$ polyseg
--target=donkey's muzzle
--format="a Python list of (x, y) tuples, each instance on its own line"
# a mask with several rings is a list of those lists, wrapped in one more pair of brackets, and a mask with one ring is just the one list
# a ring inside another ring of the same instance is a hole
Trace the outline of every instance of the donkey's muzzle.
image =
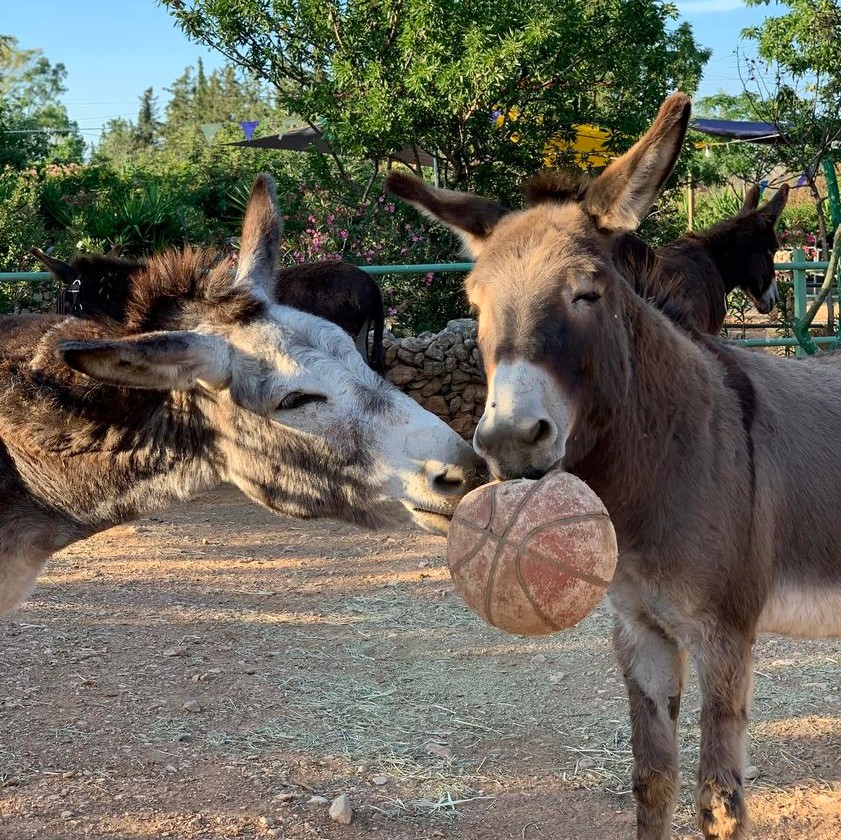
[(460, 465), (449, 465), (433, 469), (428, 472), (427, 480), (429, 489), (438, 496), (455, 499), (457, 501), (468, 492), (484, 483), (489, 475), (486, 465), (478, 456), (472, 455), (470, 464)]
[(759, 299), (754, 300), (754, 304), (758, 312), (762, 314), (769, 314), (778, 302), (779, 295), (776, 283), (775, 281)]

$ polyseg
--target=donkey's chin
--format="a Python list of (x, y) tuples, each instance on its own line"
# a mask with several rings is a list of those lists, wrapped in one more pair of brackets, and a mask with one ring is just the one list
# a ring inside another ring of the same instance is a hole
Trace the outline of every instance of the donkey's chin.
[(443, 513), (439, 511), (431, 510), (410, 500), (402, 500), (388, 499), (378, 506), (375, 514), (377, 521), (373, 527), (379, 530), (415, 524), (426, 531), (436, 534), (447, 536), (452, 513)]
[(445, 537), (448, 533), (452, 516), (416, 508), (408, 508), (414, 522), (426, 531), (438, 535)]
[(759, 313), (765, 315), (770, 313), (778, 303), (778, 298), (776, 295), (758, 298), (751, 294), (748, 294), (749, 298)]

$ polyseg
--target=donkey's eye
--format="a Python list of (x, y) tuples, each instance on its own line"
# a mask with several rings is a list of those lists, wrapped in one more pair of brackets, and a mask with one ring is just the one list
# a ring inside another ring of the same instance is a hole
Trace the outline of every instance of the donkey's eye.
[(601, 296), (599, 292), (592, 290), (575, 295), (573, 299), (573, 304), (583, 303), (588, 304), (593, 304), (600, 300)]
[(308, 393), (300, 391), (293, 391), (286, 395), (277, 405), (277, 410), (286, 410), (295, 409), (311, 403), (321, 403), (326, 402), (326, 397), (319, 394)]

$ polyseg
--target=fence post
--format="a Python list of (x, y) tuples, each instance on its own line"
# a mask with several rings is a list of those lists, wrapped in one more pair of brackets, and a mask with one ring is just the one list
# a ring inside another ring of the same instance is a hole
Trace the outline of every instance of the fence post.
[[(794, 294), (794, 316), (795, 322), (800, 321), (805, 316), (807, 309), (806, 276), (806, 271), (802, 268), (796, 268), (792, 270)], [(803, 263), (806, 258), (805, 251), (801, 248), (795, 248), (792, 252), (792, 262), (797, 263)], [(807, 355), (806, 350), (798, 343), (795, 353), (797, 357), (803, 357)]]

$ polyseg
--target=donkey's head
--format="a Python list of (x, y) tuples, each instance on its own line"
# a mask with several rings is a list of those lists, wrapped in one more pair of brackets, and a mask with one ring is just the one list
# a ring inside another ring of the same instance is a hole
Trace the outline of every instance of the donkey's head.
[(119, 321), (124, 317), (131, 277), (142, 269), (143, 263), (121, 259), (122, 246), (117, 244), (106, 254), (76, 254), (69, 264), (35, 247), (29, 252), (43, 263), (63, 285), (66, 311), (85, 318), (104, 317)]
[[(60, 341), (57, 356), (70, 367), (108, 385), (170, 392), (161, 399), (169, 407), (168, 424), (188, 422), (196, 452), (183, 452), (184, 461), (199, 454), (208, 471), (234, 483), (252, 499), (276, 511), (301, 517), (328, 516), (374, 526), (404, 516), (407, 507), (421, 523), (441, 531), (461, 496), (474, 485), (478, 458), (448, 426), (371, 371), (359, 356), (350, 337), (333, 323), (272, 302), (281, 226), (272, 178), (262, 174), (255, 182), (245, 216), (237, 276), (207, 252), (188, 251), (153, 257), (131, 280), (124, 318), (109, 339)], [(166, 445), (167, 425), (155, 433)]]
[(500, 478), (537, 477), (563, 461), (571, 437), (586, 430), (596, 419), (591, 415), (621, 400), (630, 380), (626, 304), (632, 292), (616, 271), (610, 254), (618, 236), (636, 228), (672, 171), (682, 144), (690, 113), (689, 98), (676, 93), (665, 101), (655, 122), (643, 138), (596, 179), (554, 189), (545, 183), (530, 193), (535, 206), (512, 213), (482, 198), (432, 189), (416, 179), (396, 172), (389, 177), (388, 188), (457, 232), (477, 262), (467, 281), (468, 298), (479, 313), (479, 341), (486, 367), (489, 387), (485, 411), (474, 436), (474, 446)]
[(701, 241), (712, 255), (729, 291), (737, 286), (747, 294), (759, 312), (767, 315), (778, 301), (774, 256), (779, 247), (779, 242), (775, 228), (788, 197), (790, 187), (785, 184), (780, 187), (772, 198), (761, 207), (758, 206), (760, 191), (756, 185), (751, 186), (746, 193), (743, 205), (738, 214), (696, 234), (695, 238)]
[(789, 186), (784, 183), (764, 206), (758, 208), (759, 190), (754, 184), (748, 191), (740, 215), (752, 228), (748, 250), (750, 255), (745, 277), (740, 286), (752, 300), (759, 312), (766, 314), (770, 312), (778, 301), (778, 293), (774, 263), (774, 256), (780, 245), (775, 228), (789, 196)]

